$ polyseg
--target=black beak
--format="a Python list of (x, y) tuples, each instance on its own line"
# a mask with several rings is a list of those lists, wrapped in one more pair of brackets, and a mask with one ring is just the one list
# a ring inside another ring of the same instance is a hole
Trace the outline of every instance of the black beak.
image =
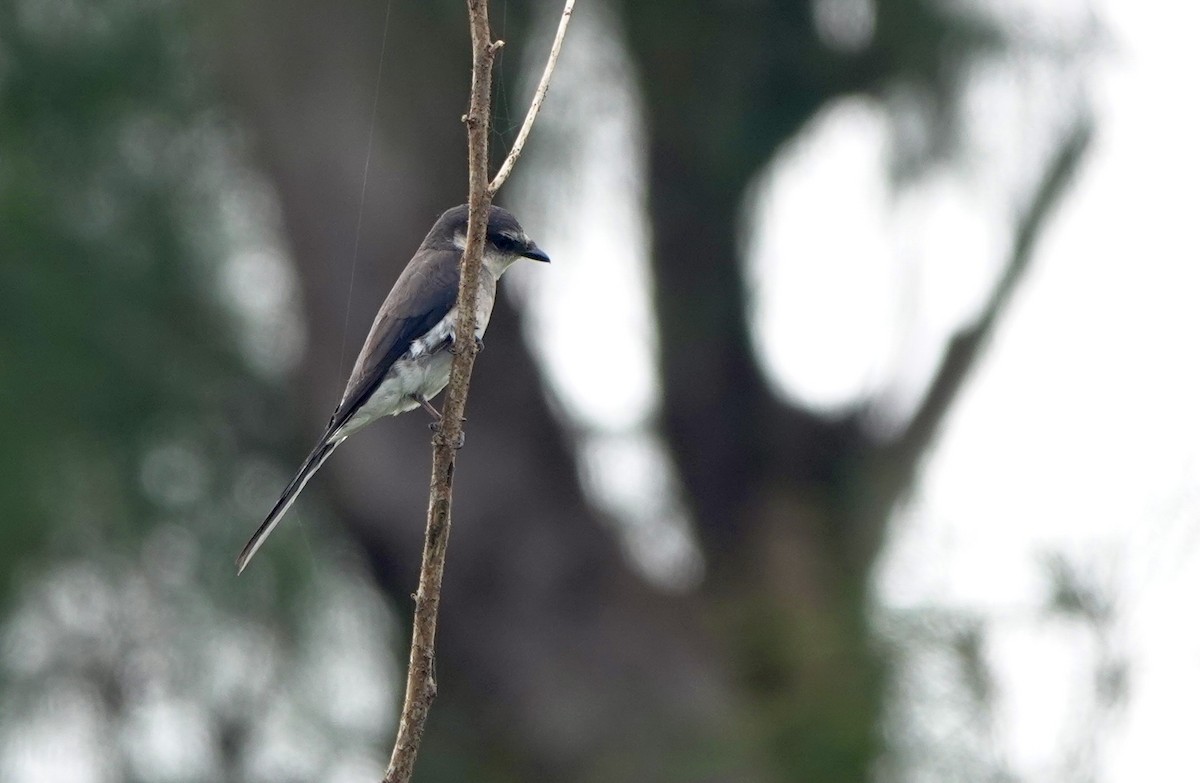
[(546, 253), (535, 244), (531, 242), (527, 248), (521, 253), (522, 256), (539, 262), (550, 263), (550, 258)]

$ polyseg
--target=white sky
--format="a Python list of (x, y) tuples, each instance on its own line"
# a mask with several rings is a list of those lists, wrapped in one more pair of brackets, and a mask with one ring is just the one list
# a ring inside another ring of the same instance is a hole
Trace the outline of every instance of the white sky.
[(1100, 583), (1114, 589), (1120, 601), (1116, 645), (1131, 658), (1131, 704), (1100, 754), (1103, 781), (1200, 781), (1200, 760), (1191, 747), (1200, 692), (1200, 633), (1192, 600), (1200, 587), (1200, 370), (1195, 358), (1200, 316), (1200, 242), (1194, 229), (1200, 173), (1200, 118), (1194, 97), (1200, 57), (1191, 39), (1200, 15), (1191, 5), (1109, 2), (1100, 9), (1115, 38), (1115, 50), (1094, 86), (1100, 133), (1080, 182), (1044, 239), (1032, 274), (1017, 299), (986, 360), (957, 406), (927, 466), (918, 496), (905, 515), (879, 577), (882, 601), (895, 606), (950, 605), (987, 608), (997, 622), (990, 652), (1006, 683), (1004, 740), (1019, 772), (1044, 780), (1071, 720), (1072, 680), (1084, 655), (1072, 655), (1071, 643), (1005, 618), (1033, 615), (1045, 598), (1046, 579), (1042, 556), (1054, 551), (1091, 566)]

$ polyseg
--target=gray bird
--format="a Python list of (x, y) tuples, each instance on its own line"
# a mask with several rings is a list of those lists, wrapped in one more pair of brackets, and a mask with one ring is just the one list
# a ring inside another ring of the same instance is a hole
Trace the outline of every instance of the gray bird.
[[(239, 575), (289, 508), (310, 478), (343, 440), (377, 419), (423, 407), (438, 421), (442, 417), (429, 401), (446, 387), (449, 379), (457, 311), (456, 302), (460, 276), (460, 261), (467, 237), (468, 205), (462, 205), (443, 212), (403, 271), (378, 312), (357, 359), (342, 398), (320, 440), (236, 559)], [(498, 278), (520, 257), (548, 263), (550, 259), (525, 233), (512, 213), (495, 206), (490, 208), (478, 294), (476, 341), (481, 340), (493, 309)]]

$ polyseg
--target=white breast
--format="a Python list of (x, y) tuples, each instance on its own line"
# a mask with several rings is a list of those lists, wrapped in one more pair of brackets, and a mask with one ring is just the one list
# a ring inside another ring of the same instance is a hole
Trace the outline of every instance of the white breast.
[[(409, 350), (389, 368), (381, 384), (371, 396), (335, 435), (340, 438), (351, 434), (379, 418), (412, 410), (420, 406), (418, 398), (431, 399), (441, 392), (448, 384), (453, 355), (446, 346), (447, 340), (452, 340), (457, 316), (457, 307), (453, 307), (433, 328), (413, 342)], [(477, 301), (477, 319), (476, 336), (482, 340), (495, 302), (496, 278), (486, 267), (481, 270), (480, 290)]]

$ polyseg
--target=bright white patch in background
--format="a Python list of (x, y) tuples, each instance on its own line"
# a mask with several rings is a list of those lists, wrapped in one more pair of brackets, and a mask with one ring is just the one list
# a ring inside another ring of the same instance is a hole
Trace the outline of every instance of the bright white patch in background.
[(860, 52), (869, 46), (874, 35), (876, 22), (876, 11), (874, 0), (816, 0), (813, 6), (814, 19), (819, 37), (826, 46), (846, 52)]
[(1011, 234), (1009, 214), (986, 199), (984, 193), (971, 179), (946, 168), (935, 168), (898, 196), (890, 227), (889, 243), (909, 295), (897, 294), (903, 309), (894, 327), (901, 342), (898, 353), (892, 357), (886, 392), (888, 409), (882, 412), (896, 422), (905, 420), (922, 398), (943, 355), (944, 347), (958, 330), (978, 317), (1007, 254)]
[[(568, 46), (564, 47), (555, 76), (553, 96), (538, 117), (539, 152), (527, 161), (534, 175), (513, 182), (513, 200), (527, 228), (554, 260), (549, 268), (513, 268), (506, 283), (524, 299), (526, 333), (564, 415), (577, 431), (583, 486), (593, 504), (613, 520), (631, 560), (649, 580), (676, 590), (695, 584), (703, 568), (682, 504), (673, 467), (665, 448), (648, 425), (659, 403), (655, 363), (656, 333), (651, 319), (650, 282), (646, 260), (648, 239), (643, 213), (644, 183), (639, 111), (629, 60), (603, 11), (589, 5), (576, 12)], [(530, 47), (537, 55), (526, 71), (540, 75), (542, 50)], [(543, 21), (558, 23), (557, 10)]]
[(199, 778), (197, 770), (218, 768), (216, 749), (217, 738), (213, 735), (207, 712), (180, 699), (152, 698), (134, 708), (125, 732), (126, 757), (138, 778), (145, 780), (180, 781), (193, 781)]
[(697, 586), (702, 574), (702, 564), (691, 536), (687, 516), (677, 501), (680, 495), (676, 479), (662, 450), (662, 445), (650, 437), (596, 434), (588, 438), (581, 454), (582, 469), (585, 485), (603, 510), (622, 521), (627, 555), (643, 572), (664, 586), (680, 589)]
[(28, 712), (17, 726), (9, 715), (2, 742), (3, 751), (0, 755), (0, 778), (8, 783), (50, 783), (54, 781), (70, 781), (74, 783), (104, 783), (110, 779), (107, 750), (103, 731), (105, 712), (99, 695), (75, 682), (63, 679), (54, 683), (40, 694), (38, 709)]
[(304, 648), (310, 673), (301, 686), (312, 705), (325, 709), (332, 724), (349, 735), (386, 733), (396, 708), (392, 697), (397, 691), (396, 670), (391, 659), (378, 653), (386, 648), (380, 629), (389, 627), (389, 611), (380, 595), (368, 583), (324, 576), (316, 591), (318, 597), (309, 611), (315, 613), (318, 630)]
[(640, 254), (641, 226), (631, 213), (599, 199), (614, 183), (583, 183), (579, 202), (571, 206), (583, 215), (605, 216), (597, 221), (574, 220), (557, 212), (553, 222), (547, 221), (546, 246), (552, 248), (552, 270), (513, 269), (512, 275), (533, 291), (526, 317), (527, 330), (539, 335), (536, 345), (555, 391), (571, 407), (572, 413), (589, 424), (613, 428), (629, 428), (642, 424), (654, 406), (656, 393), (650, 349), (653, 331), (649, 324), (648, 283)]
[(225, 308), (235, 328), (234, 333), (249, 368), (269, 377), (280, 379), (298, 364), (304, 348), (305, 328), (301, 318), (297, 277), (284, 248), (281, 210), (275, 193), (262, 176), (247, 165), (249, 142), (233, 133), (228, 126), (215, 120), (190, 130), (188, 142), (189, 154), (204, 163), (195, 165), (195, 175), (190, 182), (199, 208), (176, 216), (205, 262), (198, 271), (206, 276), (204, 281), (217, 304)]
[[(296, 274), (283, 249), (281, 220), (277, 203), (270, 189), (234, 160), (223, 160), (224, 180), (218, 189), (223, 227), (235, 248), (217, 269), (219, 292), (239, 328), (236, 333), (244, 356), (252, 368), (267, 376), (282, 377), (298, 364), (305, 345), (303, 322), (299, 315), (299, 295)], [(231, 151), (216, 160), (232, 157)]]
[(298, 297), (295, 274), (282, 254), (272, 248), (248, 250), (232, 255), (221, 270), (222, 292), (235, 312), (247, 325), (237, 333), (246, 358), (256, 369), (269, 374), (282, 374), (295, 365), (303, 349), (302, 329), (293, 331), (300, 319), (293, 317)]
[[(645, 261), (647, 234), (643, 215), (642, 142), (638, 135), (634, 83), (626, 56), (595, 12), (581, 13), (571, 30), (571, 46), (564, 48), (556, 70), (554, 96), (539, 116), (537, 131), (545, 151), (529, 161), (539, 172), (514, 182), (514, 197), (527, 228), (553, 259), (549, 268), (514, 268), (507, 279), (527, 298), (525, 323), (550, 381), (571, 412), (589, 426), (626, 430), (643, 423), (656, 404), (656, 379), (652, 359), (655, 335), (650, 319), (650, 283)], [(595, 80), (594, 73), (605, 73), (606, 79)]]
[(784, 393), (820, 408), (834, 408), (857, 400), (881, 383), (881, 357), (892, 352), (898, 277), (888, 251), (886, 233), (887, 185), (879, 176), (886, 166), (887, 123), (881, 109), (862, 99), (847, 99), (832, 106), (783, 152), (765, 176), (757, 199), (749, 249), (755, 342), (770, 375)]
[[(349, 770), (379, 763), (371, 758), (395, 725), (398, 687), (389, 641), (395, 634), (390, 613), (375, 588), (344, 571), (315, 573), (300, 626), (300, 639), (285, 639), (266, 625), (230, 614), (211, 603), (191, 577), (167, 583), (154, 579), (154, 569), (124, 568), (115, 576), (86, 561), (55, 564), (25, 587), (22, 604), (0, 630), (0, 675), (12, 681), (11, 698), (0, 712), (0, 781), (6, 783), (107, 782), (130, 779), (186, 782), (219, 779), (222, 757), (220, 729), (237, 725), (248, 769), (247, 780), (349, 780)], [(179, 526), (157, 532), (147, 544), (146, 559), (197, 552), (194, 530)], [(154, 563), (173, 576), (195, 572), (195, 562)], [(104, 701), (92, 679), (97, 671), (114, 672)]]
[(882, 106), (861, 97), (836, 102), (782, 152), (763, 178), (755, 200), (749, 253), (754, 337), (768, 375), (784, 395), (815, 409), (835, 409), (886, 393), (896, 416), (909, 410), (927, 383), (947, 337), (979, 309), (1006, 245), (997, 217), (968, 177), (944, 167), (935, 167), (897, 194), (887, 180), (893, 119)]

